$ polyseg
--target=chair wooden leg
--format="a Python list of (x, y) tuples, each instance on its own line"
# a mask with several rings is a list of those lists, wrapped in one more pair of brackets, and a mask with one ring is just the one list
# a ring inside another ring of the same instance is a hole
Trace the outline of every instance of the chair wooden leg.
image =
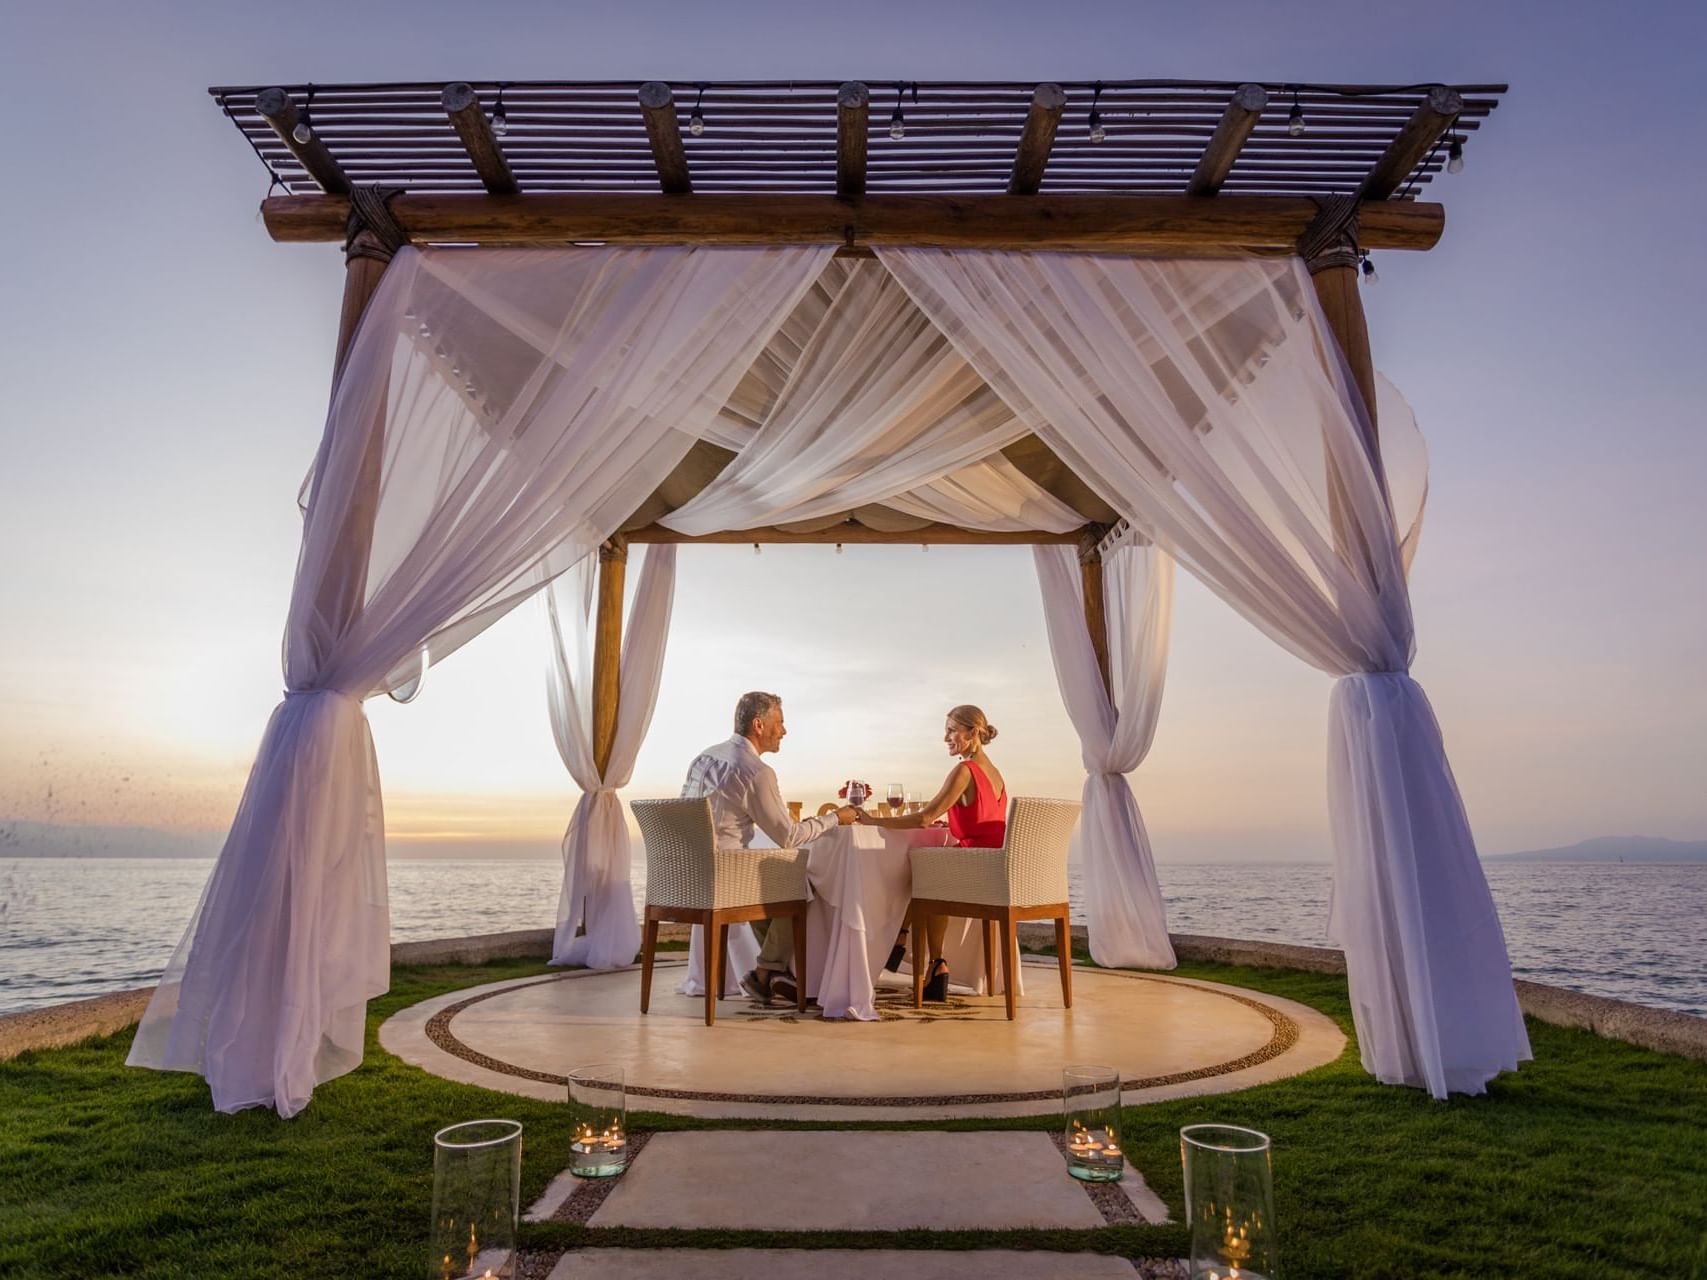
[(925, 978), (927, 917), (918, 909), (909, 909), (910, 940), (912, 952), (913, 986), (913, 1008), (922, 1009)]
[(983, 938), (983, 953), (985, 984), (984, 994), (990, 998), (994, 996), (996, 969), (996, 925), (994, 920), (986, 918), (980, 922)]
[(1017, 965), (1017, 932), (1013, 915), (1005, 911), (999, 922), (1002, 952), (1006, 1015), (1009, 1020), (1014, 1020), (1016, 1016), (1015, 980)]
[(1054, 918), (1057, 952), (1064, 1007), (1070, 1009), (1072, 1005), (1072, 966), (1071, 935), (1067, 915), (1064, 913)]
[(797, 995), (797, 1012), (804, 1013), (806, 1009), (807, 995), (807, 910), (804, 904), (794, 911), (793, 945), (795, 976)]
[(722, 949), (719, 943), (721, 927), (713, 915), (709, 915), (704, 928), (705, 1025), (712, 1026), (715, 1022), (717, 1001), (721, 996), (723, 977), (721, 970)]
[(653, 975), (656, 947), (659, 929), (659, 921), (648, 911), (644, 930), (642, 950), (642, 972), (640, 1008), (643, 1015), (648, 1014)]

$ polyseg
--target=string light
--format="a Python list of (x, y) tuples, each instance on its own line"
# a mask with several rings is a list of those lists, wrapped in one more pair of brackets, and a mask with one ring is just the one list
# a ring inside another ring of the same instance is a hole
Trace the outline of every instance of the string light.
[(507, 133), (508, 125), (507, 113), (503, 99), (505, 85), (500, 83), (494, 111), (490, 121), (494, 134), (499, 137), (503, 137)]
[(697, 83), (696, 87), (698, 95), (691, 113), (688, 127), (691, 135), (695, 137), (703, 136), (705, 125), (702, 107), (703, 95), (707, 86), (703, 83)]
[(310, 113), (314, 90), (310, 87), (301, 113), (292, 130), (292, 138), (298, 145), (306, 145), (314, 138)]
[(1449, 144), (1446, 171), (1450, 174), (1457, 174), (1462, 172), (1464, 166), (1463, 149), (1461, 141), (1454, 136)]
[(1294, 87), (1293, 96), (1293, 102), (1288, 121), (1288, 132), (1291, 137), (1298, 137), (1303, 135), (1306, 129), (1306, 120), (1299, 101), (1299, 90)]
[(905, 125), (902, 101), (904, 90), (904, 86), (898, 83), (896, 87), (897, 91), (897, 101), (891, 116), (889, 128), (890, 137), (895, 140), (902, 140), (905, 135)]
[(1093, 98), (1088, 117), (1088, 131), (1089, 141), (1093, 144), (1100, 144), (1106, 139), (1106, 131), (1098, 106), (1098, 101), (1105, 85), (1099, 80), (1093, 87)]
[(1364, 283), (1368, 285), (1373, 286), (1379, 283), (1379, 277), (1370, 256), (1366, 253), (1361, 256), (1361, 269)]

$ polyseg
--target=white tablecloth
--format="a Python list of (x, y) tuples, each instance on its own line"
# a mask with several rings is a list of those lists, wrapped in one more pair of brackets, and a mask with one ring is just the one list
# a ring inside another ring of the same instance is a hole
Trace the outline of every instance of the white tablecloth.
[[(910, 848), (921, 845), (943, 846), (951, 840), (945, 828), (894, 830), (852, 824), (832, 829), (809, 845), (808, 875), (812, 898), (808, 919), (808, 995), (817, 999), (824, 1017), (876, 1021), (875, 986), (902, 923), (911, 897)], [(954, 987), (983, 995), (982, 921), (951, 919), (944, 948)], [(739, 993), (738, 977), (756, 962), (757, 947), (749, 927), (731, 927), (725, 995)], [(677, 989), (684, 995), (703, 995), (703, 929), (693, 928), (688, 976)], [(997, 990), (1002, 990), (998, 955)]]

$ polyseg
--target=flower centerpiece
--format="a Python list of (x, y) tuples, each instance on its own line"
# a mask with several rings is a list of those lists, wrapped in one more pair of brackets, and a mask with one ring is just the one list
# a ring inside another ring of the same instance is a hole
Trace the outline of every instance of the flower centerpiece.
[(872, 792), (871, 785), (863, 781), (850, 779), (844, 783), (838, 792), (838, 797), (844, 800), (855, 808), (861, 807)]

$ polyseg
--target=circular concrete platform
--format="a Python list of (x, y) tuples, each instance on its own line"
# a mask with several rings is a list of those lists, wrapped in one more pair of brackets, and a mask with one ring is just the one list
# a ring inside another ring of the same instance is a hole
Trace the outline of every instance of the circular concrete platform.
[(1052, 960), (1035, 962), (1016, 1021), (1007, 1021), (1000, 998), (955, 996), (950, 1003), (912, 1010), (910, 987), (879, 988), (879, 1023), (832, 1022), (735, 997), (721, 1002), (715, 1027), (703, 1025), (703, 1001), (674, 995), (684, 962), (659, 962), (650, 1014), (638, 1013), (639, 968), (602, 972), (575, 970), (450, 993), (400, 1011), (380, 1027), (384, 1049), (439, 1076), (547, 1100), (563, 1098), (568, 1069), (609, 1061), (625, 1065), (630, 1109), (714, 1117), (770, 1117), (843, 1121), (1029, 1115), (1057, 1107), (1063, 1063), (1103, 1063), (1120, 1068), (1129, 1104), (1240, 1089), (1303, 1072), (1338, 1058), (1346, 1041), (1335, 1023), (1312, 1008), (1263, 993), (1160, 974), (1076, 968), (1073, 1009), (1062, 1008)]

